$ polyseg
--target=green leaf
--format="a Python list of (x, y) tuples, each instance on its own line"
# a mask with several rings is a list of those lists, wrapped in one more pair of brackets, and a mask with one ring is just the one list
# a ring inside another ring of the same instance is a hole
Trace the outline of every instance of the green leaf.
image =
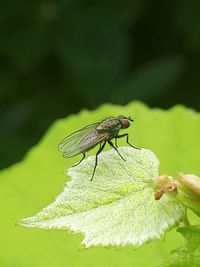
[(199, 267), (200, 265), (200, 226), (198, 225), (194, 225), (196, 226), (192, 226), (181, 228), (180, 228), (176, 231), (180, 232), (187, 241), (185, 245), (178, 249), (172, 252), (172, 257), (163, 265), (161, 266), (166, 267)]
[(158, 170), (159, 162), (155, 155), (149, 150), (145, 149), (138, 150), (131, 148), (123, 147), (118, 150), (127, 161), (123, 161), (114, 149), (103, 153), (99, 156), (99, 165), (94, 180), (90, 181), (91, 175), (94, 167), (95, 157), (90, 157), (75, 168), (71, 168), (68, 172), (72, 179), (67, 185), (63, 193), (57, 198), (55, 202), (33, 217), (23, 219), (20, 224), (27, 227), (35, 227), (47, 229), (69, 229), (75, 232), (82, 232), (86, 236), (83, 242), (86, 247), (95, 246), (124, 246), (130, 244), (136, 246), (140, 245), (149, 240), (161, 238), (167, 230), (183, 218), (184, 214), (184, 207), (175, 200), (165, 195), (160, 201), (155, 201), (154, 196), (153, 187), (158, 176)]
[[(182, 244), (182, 237), (174, 230), (170, 231), (166, 236), (165, 242), (158, 240), (151, 242), (137, 250), (127, 247), (121, 249), (109, 248), (111, 249), (97, 248), (80, 251), (77, 249), (82, 239), (82, 235), (67, 235), (61, 231), (47, 231), (35, 229), (27, 229), (23, 227), (16, 227), (15, 223), (21, 219), (32, 215), (54, 201), (55, 197), (62, 192), (66, 181), (66, 176), (62, 173), (80, 159), (77, 157), (66, 159), (57, 152), (57, 145), (62, 138), (85, 125), (110, 115), (124, 114), (133, 116), (135, 123), (128, 130), (130, 137), (130, 142), (136, 146), (146, 147), (154, 151), (161, 163), (159, 173), (174, 176), (177, 172), (192, 173), (199, 175), (200, 145), (200, 118), (199, 113), (181, 106), (177, 106), (169, 110), (151, 109), (140, 103), (135, 102), (125, 106), (119, 106), (107, 104), (93, 111), (84, 111), (55, 122), (42, 139), (27, 155), (23, 161), (0, 172), (0, 208), (1, 212), (0, 229), (1, 246), (0, 255), (0, 265), (8, 267), (18, 266), (23, 267), (64, 267), (68, 264), (77, 267), (83, 266), (108, 267), (113, 266), (117, 267), (126, 266), (154, 267), (160, 264), (168, 257), (168, 253)], [(199, 219), (191, 212), (188, 219), (194, 224), (199, 224)], [(119, 140), (119, 147), (125, 145), (125, 140)], [(95, 155), (95, 148), (88, 155)]]

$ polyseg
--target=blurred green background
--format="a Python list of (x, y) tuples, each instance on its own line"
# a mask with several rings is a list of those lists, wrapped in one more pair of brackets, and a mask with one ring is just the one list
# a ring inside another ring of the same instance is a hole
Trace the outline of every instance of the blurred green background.
[(84, 108), (93, 109), (104, 102), (110, 102), (116, 104), (125, 104), (135, 99), (144, 101), (152, 107), (168, 108), (177, 103), (183, 103), (200, 111), (199, 99), (200, 93), (199, 87), (200, 59), (200, 1), (196, 0), (167, 1), (117, 0), (106, 1), (102, 0), (56, 0), (32, 0), (26, 1), (0, 0), (0, 118), (1, 132), (0, 167), (4, 168), (21, 159), (27, 150), (36, 143), (54, 120), (79, 111)]

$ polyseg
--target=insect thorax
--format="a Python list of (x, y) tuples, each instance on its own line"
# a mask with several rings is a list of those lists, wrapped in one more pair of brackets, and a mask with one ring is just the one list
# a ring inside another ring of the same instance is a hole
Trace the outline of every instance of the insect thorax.
[(107, 138), (105, 138), (109, 140), (117, 136), (120, 129), (121, 129), (121, 125), (119, 121), (116, 119), (108, 119), (100, 123), (98, 127), (97, 126), (97, 131), (103, 134), (106, 134)]

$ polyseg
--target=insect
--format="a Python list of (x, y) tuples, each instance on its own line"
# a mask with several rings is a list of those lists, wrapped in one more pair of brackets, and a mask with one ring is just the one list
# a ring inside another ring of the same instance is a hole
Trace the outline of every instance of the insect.
[[(132, 147), (138, 149), (140, 149), (134, 146), (129, 143), (129, 137), (128, 133), (123, 134), (119, 135), (119, 132), (123, 129), (128, 128), (133, 120), (131, 117), (126, 117), (122, 115), (115, 117), (109, 117), (99, 122), (94, 123), (86, 126), (79, 130), (71, 134), (65, 138), (60, 142), (58, 146), (58, 150), (63, 153), (64, 158), (70, 158), (82, 153), (83, 155), (82, 159), (76, 164), (72, 167), (79, 165), (86, 156), (86, 152), (90, 150), (99, 144), (99, 148), (96, 154), (95, 159), (95, 163), (91, 179), (92, 182), (95, 173), (98, 161), (98, 156), (103, 150), (107, 142), (111, 147), (115, 149), (115, 150), (123, 160), (125, 160), (118, 150), (117, 141), (119, 138), (126, 137), (126, 143)], [(115, 139), (115, 145), (113, 144), (112, 139)]]

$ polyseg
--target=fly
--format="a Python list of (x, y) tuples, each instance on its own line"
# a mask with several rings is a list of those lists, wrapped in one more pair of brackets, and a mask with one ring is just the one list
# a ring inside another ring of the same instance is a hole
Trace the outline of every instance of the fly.
[[(91, 179), (92, 182), (95, 173), (98, 161), (98, 156), (103, 150), (107, 142), (111, 147), (115, 149), (115, 150), (123, 160), (125, 160), (118, 150), (117, 141), (119, 138), (126, 137), (126, 143), (135, 149), (139, 149), (129, 143), (129, 137), (128, 133), (122, 134), (118, 133), (123, 129), (127, 129), (134, 120), (130, 117), (126, 117), (122, 115), (115, 117), (109, 117), (99, 122), (88, 125), (64, 138), (58, 145), (58, 150), (63, 153), (64, 158), (70, 158), (82, 153), (83, 155), (82, 159), (76, 164), (72, 167), (79, 165), (86, 156), (85, 152), (87, 152), (99, 144), (99, 149), (96, 154), (95, 159), (95, 163)], [(115, 145), (113, 144), (112, 139), (116, 140), (115, 141)]]

